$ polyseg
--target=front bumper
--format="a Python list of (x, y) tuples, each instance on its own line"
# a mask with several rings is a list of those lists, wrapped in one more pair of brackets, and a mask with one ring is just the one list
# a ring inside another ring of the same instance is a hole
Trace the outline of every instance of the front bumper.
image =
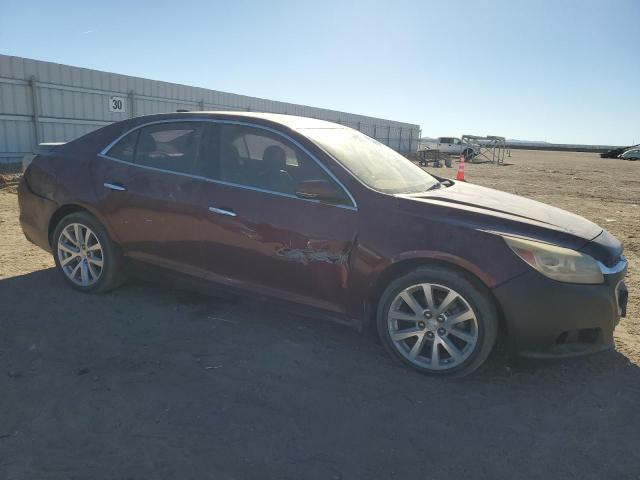
[(505, 319), (510, 353), (518, 357), (537, 358), (566, 357), (595, 352), (614, 347), (613, 332), (621, 317), (626, 314), (627, 291), (623, 281), (627, 269), (625, 261), (624, 266), (614, 273), (606, 274), (604, 284), (588, 285), (564, 283), (552, 280), (533, 270), (517, 277), (495, 288), (493, 292), (501, 307)]

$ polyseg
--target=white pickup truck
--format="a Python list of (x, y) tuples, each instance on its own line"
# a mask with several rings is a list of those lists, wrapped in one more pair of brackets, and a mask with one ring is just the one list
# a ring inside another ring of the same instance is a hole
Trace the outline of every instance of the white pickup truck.
[(418, 155), (421, 151), (428, 150), (435, 150), (442, 154), (459, 156), (463, 154), (465, 158), (465, 161), (472, 161), (474, 157), (478, 154), (478, 147), (464, 142), (458, 138), (452, 137), (439, 137), (436, 139), (431, 141), (421, 142), (418, 151)]

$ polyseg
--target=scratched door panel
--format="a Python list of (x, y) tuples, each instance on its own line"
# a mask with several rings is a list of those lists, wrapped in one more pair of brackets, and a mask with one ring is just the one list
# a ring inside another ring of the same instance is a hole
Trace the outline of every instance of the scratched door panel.
[(236, 217), (212, 212), (200, 232), (202, 243), (202, 265), (209, 270), (212, 279), (250, 289), (266, 295), (278, 297), (332, 311), (343, 312), (346, 304), (349, 276), (349, 256), (355, 240), (357, 211), (244, 188), (208, 182), (206, 188), (211, 205), (233, 212)]

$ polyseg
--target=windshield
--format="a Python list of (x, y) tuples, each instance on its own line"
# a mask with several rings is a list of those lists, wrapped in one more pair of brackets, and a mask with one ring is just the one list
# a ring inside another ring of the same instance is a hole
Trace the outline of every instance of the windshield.
[(391, 194), (424, 192), (438, 183), (435, 178), (392, 149), (369, 137), (355, 130), (349, 129), (313, 129), (303, 129), (304, 134), (328, 152), (363, 183), (378, 191)]

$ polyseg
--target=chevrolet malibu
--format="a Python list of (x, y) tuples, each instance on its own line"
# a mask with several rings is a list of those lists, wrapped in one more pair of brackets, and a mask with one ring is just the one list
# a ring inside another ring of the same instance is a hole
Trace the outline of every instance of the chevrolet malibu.
[(196, 281), (207, 288), (228, 288), (304, 306), (305, 311), (341, 321), (361, 329), (375, 329), (388, 353), (400, 362), (425, 374), (462, 376), (475, 370), (486, 361), (500, 332), (512, 354), (523, 357), (561, 357), (611, 348), (614, 328), (625, 312), (627, 293), (623, 280), (627, 267), (619, 240), (583, 217), (521, 197), (478, 186), (432, 176), (391, 149), (353, 129), (320, 120), (272, 114), (215, 112), (196, 112), (144, 116), (112, 124), (73, 141), (43, 150), (27, 167), (19, 189), (20, 221), (27, 239), (53, 254), (59, 272), (70, 286), (82, 292), (104, 292), (117, 286), (138, 266)]

